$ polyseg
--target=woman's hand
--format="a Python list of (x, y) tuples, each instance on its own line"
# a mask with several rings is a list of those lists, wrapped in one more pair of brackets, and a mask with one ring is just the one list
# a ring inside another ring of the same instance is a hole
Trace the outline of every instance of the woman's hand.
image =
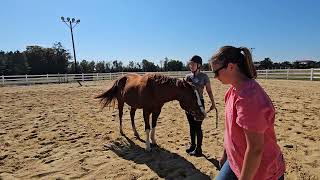
[(227, 159), (227, 155), (225, 150), (224, 149), (222, 157), (220, 158), (219, 162), (220, 170), (224, 164), (225, 163)]
[(213, 101), (212, 104), (207, 112), (208, 113), (212, 110), (216, 108), (215, 103)]

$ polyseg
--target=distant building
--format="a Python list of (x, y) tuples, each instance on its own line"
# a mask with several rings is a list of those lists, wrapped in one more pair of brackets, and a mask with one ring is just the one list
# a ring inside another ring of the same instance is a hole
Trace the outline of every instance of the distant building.
[(316, 61), (308, 60), (297, 60), (296, 62), (300, 64), (301, 65), (308, 65), (316, 63)]
[(298, 65), (298, 68), (310, 68), (315, 66), (316, 62), (317, 61), (309, 60), (296, 60), (295, 63), (296, 64)]

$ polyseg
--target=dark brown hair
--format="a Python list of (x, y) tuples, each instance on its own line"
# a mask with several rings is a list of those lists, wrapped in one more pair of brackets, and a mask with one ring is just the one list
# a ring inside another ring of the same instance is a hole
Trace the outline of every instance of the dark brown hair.
[(237, 64), (241, 72), (251, 79), (255, 79), (257, 77), (257, 73), (252, 60), (252, 56), (250, 51), (249, 49), (245, 47), (241, 47), (237, 48), (232, 46), (222, 46), (217, 53), (213, 55), (210, 61), (210, 63), (219, 63), (224, 65), (228, 65), (228, 63), (232, 63)]

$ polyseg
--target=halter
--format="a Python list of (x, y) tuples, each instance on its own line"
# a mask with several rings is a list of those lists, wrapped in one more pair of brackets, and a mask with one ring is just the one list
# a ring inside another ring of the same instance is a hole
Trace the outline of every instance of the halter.
[[(201, 102), (198, 91), (196, 90), (194, 90), (195, 93), (197, 97), (197, 102), (201, 110), (201, 111), (205, 116), (206, 118), (207, 114), (208, 113), (210, 112), (210, 110), (207, 112), (205, 112), (204, 108)], [(215, 106), (216, 116), (216, 128), (218, 128), (218, 111), (216, 107)], [(197, 121), (197, 120), (194, 116), (194, 120)]]
[(199, 94), (197, 90), (195, 89), (194, 91), (196, 95), (197, 99), (198, 106), (200, 107), (201, 111), (204, 115), (206, 118), (206, 113), (204, 108), (201, 102)]

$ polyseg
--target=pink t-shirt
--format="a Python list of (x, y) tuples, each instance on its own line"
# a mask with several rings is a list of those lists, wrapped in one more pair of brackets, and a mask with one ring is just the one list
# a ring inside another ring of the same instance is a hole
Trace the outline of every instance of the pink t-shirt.
[(224, 146), (226, 150), (231, 169), (232, 169), (238, 178), (240, 176), (246, 149), (246, 141), (243, 129), (264, 134), (264, 149), (261, 162), (254, 179), (264, 180), (265, 179), (277, 179), (283, 175), (285, 171), (285, 165), (282, 153), (276, 141), (276, 137), (274, 129), (275, 114), (275, 110), (269, 97), (258, 83), (254, 80), (250, 80), (242, 83), (237, 89), (234, 87), (230, 87), (225, 96), (225, 102), (226, 106), (225, 113), (226, 118), (225, 125)]

